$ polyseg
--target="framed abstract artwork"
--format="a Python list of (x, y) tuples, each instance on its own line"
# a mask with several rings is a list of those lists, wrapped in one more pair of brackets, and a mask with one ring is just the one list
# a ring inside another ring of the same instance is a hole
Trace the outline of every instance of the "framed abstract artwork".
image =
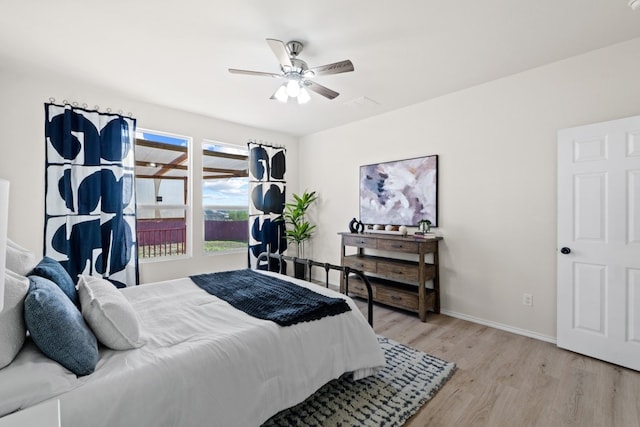
[(426, 219), (430, 221), (432, 227), (436, 227), (438, 223), (438, 155), (433, 155), (421, 157), (360, 166), (359, 198), (360, 210), (360, 220), (365, 224), (383, 224), (415, 226), (422, 220)]

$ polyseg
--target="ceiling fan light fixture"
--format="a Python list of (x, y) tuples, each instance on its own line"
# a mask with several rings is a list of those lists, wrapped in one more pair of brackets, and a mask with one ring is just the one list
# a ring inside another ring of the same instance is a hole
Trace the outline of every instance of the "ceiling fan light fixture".
[(281, 102), (285, 103), (288, 101), (287, 86), (288, 85), (284, 84), (283, 85), (279, 87), (279, 89), (275, 92), (274, 97), (277, 100)]
[(298, 54), (302, 51), (303, 43), (296, 41), (291, 41), (286, 44), (280, 40), (266, 38), (267, 43), (279, 62), (281, 73), (277, 73), (229, 68), (229, 73), (280, 78), (286, 80), (270, 98), (285, 103), (291, 98), (296, 98), (299, 104), (309, 103), (310, 97), (308, 89), (330, 100), (336, 98), (339, 93), (312, 81), (314, 77), (318, 76), (350, 72), (355, 71), (350, 59), (315, 67), (309, 69), (306, 62), (298, 58)]
[(303, 87), (300, 90), (300, 92), (297, 98), (298, 104), (306, 104), (311, 99), (309, 94), (307, 90)]
[(288, 95), (289, 96), (294, 98), (298, 96), (300, 93), (301, 89), (300, 84), (298, 80), (289, 80), (286, 86), (286, 91)]

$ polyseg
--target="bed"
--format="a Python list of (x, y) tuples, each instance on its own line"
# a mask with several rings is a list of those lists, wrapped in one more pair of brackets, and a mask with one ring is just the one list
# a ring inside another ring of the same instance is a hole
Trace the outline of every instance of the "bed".
[[(62, 425), (67, 426), (258, 426), (277, 413), (304, 400), (327, 382), (346, 374), (358, 379), (374, 374), (384, 363), (384, 357), (371, 327), (351, 299), (334, 291), (305, 281), (287, 277), (289, 281), (324, 295), (345, 299), (351, 310), (341, 314), (285, 327), (252, 317), (198, 287), (188, 278), (142, 285), (121, 290), (136, 312), (140, 323), (142, 347), (118, 352), (100, 346), (98, 363), (92, 375), (77, 376), (43, 355), (29, 338), (11, 365), (0, 370), (0, 416), (50, 400), (59, 399)], [(271, 272), (259, 272), (268, 276), (277, 276)]]

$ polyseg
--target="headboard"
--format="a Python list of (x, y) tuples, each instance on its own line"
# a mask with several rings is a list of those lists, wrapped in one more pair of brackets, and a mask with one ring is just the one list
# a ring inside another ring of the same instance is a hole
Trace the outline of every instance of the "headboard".
[(6, 257), (6, 248), (7, 232), (8, 214), (9, 192), (9, 182), (0, 178), (0, 313), (4, 307), (4, 289), (5, 279)]

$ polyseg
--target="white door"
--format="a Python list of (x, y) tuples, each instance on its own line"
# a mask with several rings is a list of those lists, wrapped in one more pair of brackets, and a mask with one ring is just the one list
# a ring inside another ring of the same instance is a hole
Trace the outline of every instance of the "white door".
[(558, 132), (558, 213), (557, 346), (640, 371), (640, 116), (630, 118), (567, 129)]

